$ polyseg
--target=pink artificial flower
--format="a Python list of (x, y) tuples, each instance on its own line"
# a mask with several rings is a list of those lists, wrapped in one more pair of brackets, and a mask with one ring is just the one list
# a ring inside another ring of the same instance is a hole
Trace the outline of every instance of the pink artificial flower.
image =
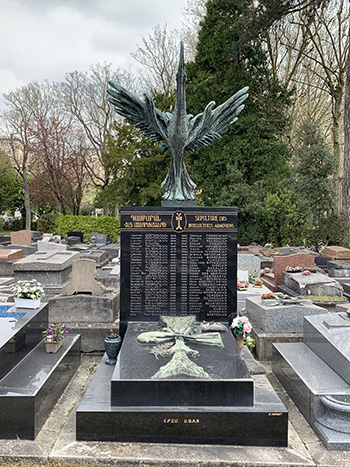
[(243, 324), (248, 323), (249, 323), (248, 318), (246, 316), (242, 316), (241, 318), (240, 316), (240, 319)]
[[(251, 329), (251, 325), (247, 319), (248, 322), (243, 324), (243, 331), (246, 333), (250, 333), (252, 328)], [(243, 321), (242, 318), (241, 321)]]

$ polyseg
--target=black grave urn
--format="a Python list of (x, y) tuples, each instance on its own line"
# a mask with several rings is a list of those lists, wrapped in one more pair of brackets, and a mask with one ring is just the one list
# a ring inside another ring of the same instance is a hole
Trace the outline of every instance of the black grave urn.
[(113, 365), (116, 364), (116, 358), (118, 354), (121, 344), (121, 337), (117, 334), (114, 333), (112, 329), (111, 328), (111, 333), (105, 338), (104, 343), (106, 353), (108, 358), (105, 362), (105, 363), (109, 365)]

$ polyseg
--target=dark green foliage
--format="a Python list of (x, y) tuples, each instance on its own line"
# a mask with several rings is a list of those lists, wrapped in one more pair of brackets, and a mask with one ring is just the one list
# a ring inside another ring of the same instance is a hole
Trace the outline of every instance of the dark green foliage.
[(58, 215), (54, 213), (45, 213), (40, 216), (40, 217), (37, 222), (37, 227), (39, 231), (43, 232), (47, 232), (51, 233), (55, 232), (56, 224), (56, 222)]
[(161, 154), (158, 146), (150, 142), (136, 129), (132, 126), (124, 123), (115, 122), (112, 128), (112, 133), (115, 135), (110, 137), (107, 143), (108, 152), (104, 156), (104, 162), (113, 180), (106, 189), (99, 193), (98, 198), (100, 201), (103, 196), (107, 201), (110, 209), (114, 210), (115, 206), (134, 205), (160, 205), (162, 192), (161, 189), (161, 184), (166, 175), (168, 166), (170, 162), (170, 153)]
[(13, 220), (10, 227), (11, 229), (11, 231), (19, 231), (25, 228), (25, 218), (18, 219), (17, 217), (17, 219), (13, 219)]
[(84, 241), (90, 241), (90, 233), (96, 232), (108, 235), (111, 242), (116, 242), (120, 232), (120, 220), (117, 218), (109, 216), (102, 216), (97, 218), (84, 216), (62, 215), (57, 217), (55, 225), (54, 232), (63, 236), (67, 236), (67, 233), (71, 231), (79, 231), (84, 233)]
[(14, 212), (16, 208), (21, 208), (24, 204), (24, 200), (23, 189), (20, 183), (16, 172), (13, 168), (9, 159), (7, 155), (3, 153), (0, 153), (0, 213), (3, 211), (8, 211), (12, 213)]
[[(290, 94), (277, 83), (273, 81), (267, 66), (266, 58), (257, 36), (253, 37), (244, 33), (257, 12), (252, 1), (244, 0), (209, 0), (207, 4), (207, 15), (203, 22), (199, 37), (198, 52), (195, 62), (187, 66), (188, 85), (187, 83), (188, 111), (194, 114), (203, 111), (207, 103), (214, 99), (218, 106), (244, 86), (250, 86), (250, 96), (246, 102), (246, 107), (227, 133), (218, 141), (209, 147), (196, 152), (192, 159), (191, 176), (197, 185), (199, 202), (205, 205), (237, 205), (239, 209), (239, 239), (243, 243), (272, 241), (265, 236), (271, 234), (268, 226), (264, 224), (265, 212), (265, 202), (268, 196), (276, 193), (277, 198), (276, 203), (284, 206), (287, 200), (279, 195), (283, 182), (289, 175), (288, 161), (291, 156), (290, 149), (281, 141), (288, 129), (288, 106), (290, 102)], [(273, 236), (279, 242), (287, 240), (292, 242), (291, 234), (299, 229), (289, 226), (286, 232), (274, 232)]]
[(340, 245), (344, 244), (346, 237), (346, 229), (342, 218), (334, 212), (332, 175), (335, 169), (335, 162), (332, 153), (319, 129), (314, 123), (309, 121), (302, 122), (297, 131), (297, 145), (295, 150), (294, 171), (294, 187), (296, 195), (296, 199), (308, 220), (309, 226), (306, 242), (309, 245), (314, 247), (319, 250), (322, 245), (331, 244)]

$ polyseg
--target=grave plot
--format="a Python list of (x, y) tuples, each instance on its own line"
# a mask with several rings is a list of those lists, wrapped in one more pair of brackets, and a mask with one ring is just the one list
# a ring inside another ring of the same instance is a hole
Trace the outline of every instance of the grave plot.
[(42, 304), (39, 309), (34, 310), (26, 309), (15, 309), (11, 304), (0, 306), (0, 438), (9, 439), (9, 438), (34, 439), (40, 430), (46, 419), (80, 364), (80, 335), (67, 335), (62, 347), (57, 354), (47, 354), (42, 333), (48, 326), (48, 304)]
[[(236, 313), (237, 255), (237, 208), (164, 207), (160, 208), (149, 207), (145, 208), (121, 208), (121, 328), (124, 338), (115, 368), (105, 364), (106, 356), (102, 360), (76, 413), (76, 440), (102, 440), (173, 443), (200, 443), (286, 446), (288, 418), (286, 410), (264, 375), (252, 377), (231, 333), (228, 329), (229, 316)], [(223, 324), (223, 331), (201, 331), (201, 320)]]

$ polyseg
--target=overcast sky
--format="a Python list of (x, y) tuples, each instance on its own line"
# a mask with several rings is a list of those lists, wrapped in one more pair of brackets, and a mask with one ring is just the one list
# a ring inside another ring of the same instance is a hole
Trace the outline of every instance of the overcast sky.
[(46, 79), (50, 81), (61, 81), (65, 73), (76, 70), (88, 70), (89, 66), (98, 63), (112, 63), (113, 68), (122, 67), (126, 68), (133, 63), (132, 67), (135, 71), (139, 66), (130, 55), (142, 41), (141, 35), (146, 36), (151, 33), (154, 26), (168, 22), (170, 29), (181, 28), (182, 10), (185, 0), (0, 0), (0, 102), (2, 94), (35, 80), (40, 82)]

